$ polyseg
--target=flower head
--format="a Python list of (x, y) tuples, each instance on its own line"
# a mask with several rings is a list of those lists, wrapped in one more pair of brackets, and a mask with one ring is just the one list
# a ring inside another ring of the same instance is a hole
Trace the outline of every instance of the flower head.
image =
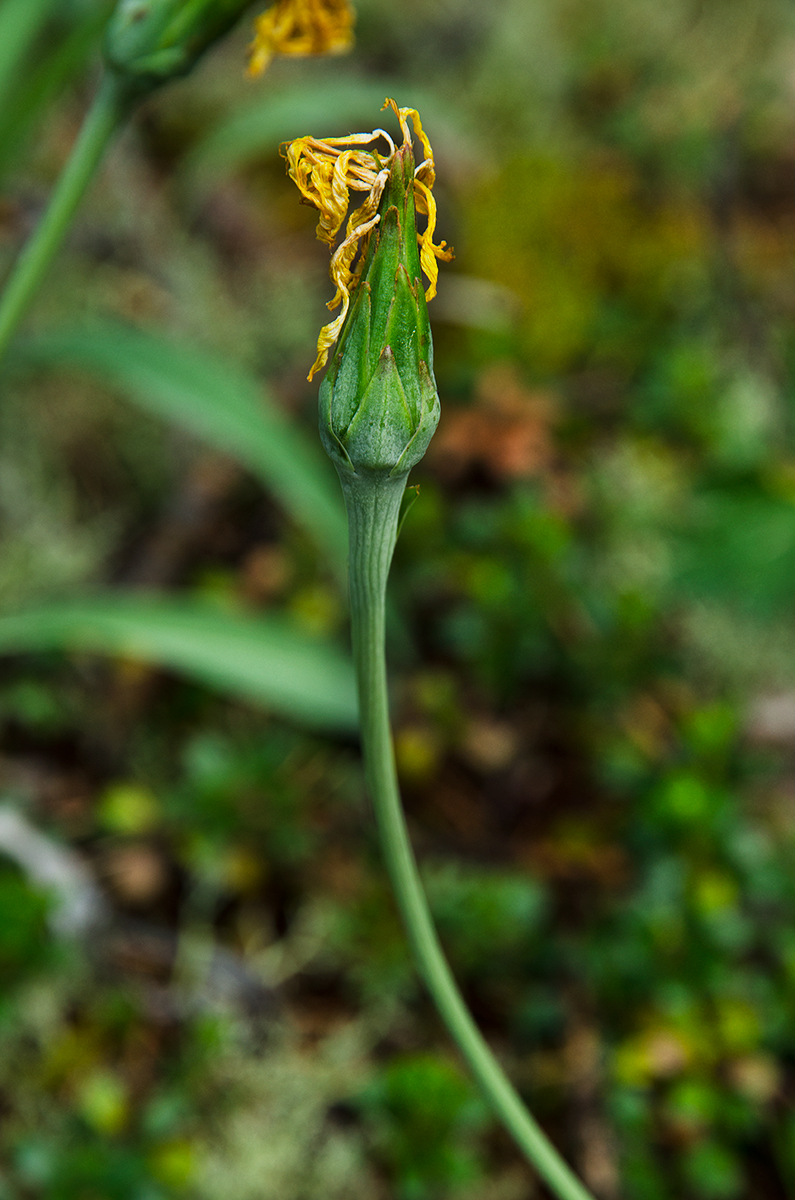
[(274, 55), (312, 55), (345, 53), (353, 45), (353, 27), (355, 16), (348, 0), (278, 0), (275, 4), (261, 15), (255, 23), (255, 36), (250, 48), (249, 75), (259, 76), (265, 71)]
[[(393, 99), (387, 99), (383, 107), (391, 107), (400, 123), (404, 143), (398, 148), (389, 134), (381, 129), (366, 133), (320, 139), (303, 136), (286, 145), (287, 170), (305, 201), (318, 209), (320, 216), (316, 231), (318, 238), (333, 248), (348, 211), (352, 191), (363, 194), (363, 202), (350, 213), (344, 236), (332, 253), (329, 275), (337, 291), (327, 306), (332, 311), (341, 304), (340, 314), (320, 331), (317, 357), (309, 375), (309, 379), (326, 364), (330, 350), (339, 336), (351, 303), (351, 294), (359, 282), (366, 260), (371, 234), (382, 218), (381, 200), (398, 154), (412, 153), (412, 136), (408, 123), (409, 117), (425, 155), (413, 173), (413, 204), (416, 211), (427, 218), (425, 230), (417, 235), (421, 268), (428, 280), (424, 298), (429, 301), (436, 293), (439, 259), (448, 261), (454, 256), (444, 241), (435, 245), (436, 205), (432, 192), (435, 176), (433, 153), (416, 109), (398, 107)], [(383, 154), (372, 146), (380, 141), (386, 143), (387, 150)]]
[[(399, 120), (404, 140), (398, 146), (384, 130), (338, 138), (300, 138), (287, 146), (288, 171), (306, 201), (319, 210), (318, 237), (333, 248), (330, 273), (337, 290), (328, 307), (342, 307), (338, 317), (321, 331), (317, 356), (309, 378), (326, 363), (337, 344), (319, 392), (320, 438), (337, 468), (347, 498), (349, 489), (403, 479), (423, 456), (439, 420), (440, 405), (433, 373), (433, 349), (426, 302), (435, 292), (438, 258), (451, 258), (450, 250), (433, 242), (436, 211), (431, 192), (434, 170), (431, 148), (415, 110), (399, 108), (388, 99)], [(409, 118), (422, 147), (423, 159), (416, 168)], [(361, 192), (362, 202), (352, 210), (342, 233), (352, 195)], [(416, 211), (427, 217), (425, 231), (417, 233)]]

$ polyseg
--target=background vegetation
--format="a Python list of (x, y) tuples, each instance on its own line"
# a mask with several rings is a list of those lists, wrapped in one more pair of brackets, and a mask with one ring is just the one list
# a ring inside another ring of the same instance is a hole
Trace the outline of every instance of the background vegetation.
[[(356, 752), (337, 491), (314, 443), (316, 388), (304, 382), (328, 294), (327, 257), (276, 153), (282, 138), (373, 128), (385, 94), (420, 109), (438, 157), (441, 234), (457, 248), (432, 307), (443, 418), (397, 547), (390, 640), (398, 755), (412, 831), (444, 941), (477, 1018), (549, 1132), (603, 1200), (793, 1200), (795, 1174), (795, 18), (785, 0), (421, 0), (359, 0), (356, 51), (345, 59), (276, 61), (262, 82), (244, 79), (246, 22), (188, 78), (151, 99), (111, 153), (3, 374), (0, 414), (0, 734), (0, 1196), (15, 1200), (517, 1200), (544, 1195), (472, 1090), (412, 971), (376, 853)], [(8, 266), (40, 214), (96, 85), (103, 0), (0, 0), (0, 256)]]

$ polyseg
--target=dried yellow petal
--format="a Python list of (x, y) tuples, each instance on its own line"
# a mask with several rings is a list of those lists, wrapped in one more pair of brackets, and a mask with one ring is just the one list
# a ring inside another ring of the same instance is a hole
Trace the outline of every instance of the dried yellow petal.
[(355, 16), (348, 0), (279, 0), (255, 21), (255, 36), (250, 48), (249, 75), (258, 76), (264, 72), (275, 55), (316, 55), (345, 53), (353, 45), (353, 27)]
[[(327, 305), (332, 312), (340, 303), (342, 307), (336, 319), (322, 328), (318, 339), (317, 356), (309, 375), (309, 379), (326, 364), (329, 352), (337, 340), (349, 308), (351, 293), (358, 281), (371, 232), (380, 219), (377, 211), (396, 149), (395, 143), (386, 131), (378, 128), (370, 133), (325, 138), (301, 137), (288, 144), (282, 152), (287, 161), (287, 171), (305, 200), (320, 212), (316, 233), (318, 239), (333, 247), (349, 207), (352, 192), (366, 193), (363, 203), (349, 215), (344, 238), (333, 251), (330, 266), (330, 277), (335, 286), (335, 295)], [(405, 146), (413, 140), (408, 118), (422, 145), (425, 157), (415, 170), (414, 191), (416, 211), (427, 218), (426, 230), (417, 234), (422, 269), (429, 280), (425, 298), (430, 301), (436, 293), (439, 260), (449, 261), (454, 255), (443, 240), (438, 245), (433, 242), (436, 220), (436, 204), (431, 191), (435, 178), (433, 151), (416, 109), (398, 107), (394, 100), (387, 99), (383, 107), (390, 107), (398, 118)], [(389, 148), (384, 155), (366, 147), (382, 139)]]

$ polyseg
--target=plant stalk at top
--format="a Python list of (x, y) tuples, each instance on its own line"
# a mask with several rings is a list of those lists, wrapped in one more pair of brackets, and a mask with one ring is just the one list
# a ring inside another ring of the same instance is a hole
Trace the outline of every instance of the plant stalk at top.
[(105, 72), (69, 158), (51, 196), (45, 215), (27, 242), (15, 264), (0, 299), (0, 360), (5, 352), (68, 231), (78, 207), (113, 137), (140, 101), (168, 81), (188, 74), (208, 48), (233, 26), (250, 0), (119, 0), (105, 30), (104, 47)]

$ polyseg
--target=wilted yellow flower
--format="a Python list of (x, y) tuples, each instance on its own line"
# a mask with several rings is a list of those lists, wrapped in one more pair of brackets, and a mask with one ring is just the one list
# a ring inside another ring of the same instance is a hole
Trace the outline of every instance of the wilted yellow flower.
[[(303, 137), (286, 144), (283, 154), (288, 163), (288, 172), (306, 201), (321, 212), (316, 231), (318, 239), (333, 247), (349, 207), (352, 192), (363, 192), (365, 201), (349, 215), (344, 238), (332, 252), (329, 276), (337, 289), (327, 307), (333, 311), (340, 303), (342, 307), (337, 319), (322, 328), (318, 341), (318, 354), (308, 379), (325, 365), (329, 351), (337, 339), (349, 308), (351, 292), (356, 286), (364, 264), (370, 233), (380, 220), (378, 208), (397, 148), (390, 135), (380, 127), (370, 133), (324, 138)], [(417, 234), (422, 269), (429, 281), (425, 294), (427, 301), (435, 297), (438, 274), (438, 259), (449, 261), (454, 254), (444, 241), (435, 245), (436, 205), (432, 192), (435, 176), (433, 152), (417, 111), (410, 108), (399, 108), (394, 100), (386, 99), (383, 108), (391, 107), (399, 120), (405, 147), (413, 141), (407, 120), (410, 116), (416, 134), (422, 145), (424, 157), (414, 172), (414, 199), (416, 211), (427, 218), (426, 230)], [(364, 147), (383, 139), (389, 149), (385, 154)]]
[(259, 76), (265, 71), (274, 55), (312, 55), (345, 53), (353, 44), (353, 27), (355, 15), (347, 0), (278, 0), (275, 4), (258, 18), (255, 24), (255, 37), (250, 49), (249, 75)]

